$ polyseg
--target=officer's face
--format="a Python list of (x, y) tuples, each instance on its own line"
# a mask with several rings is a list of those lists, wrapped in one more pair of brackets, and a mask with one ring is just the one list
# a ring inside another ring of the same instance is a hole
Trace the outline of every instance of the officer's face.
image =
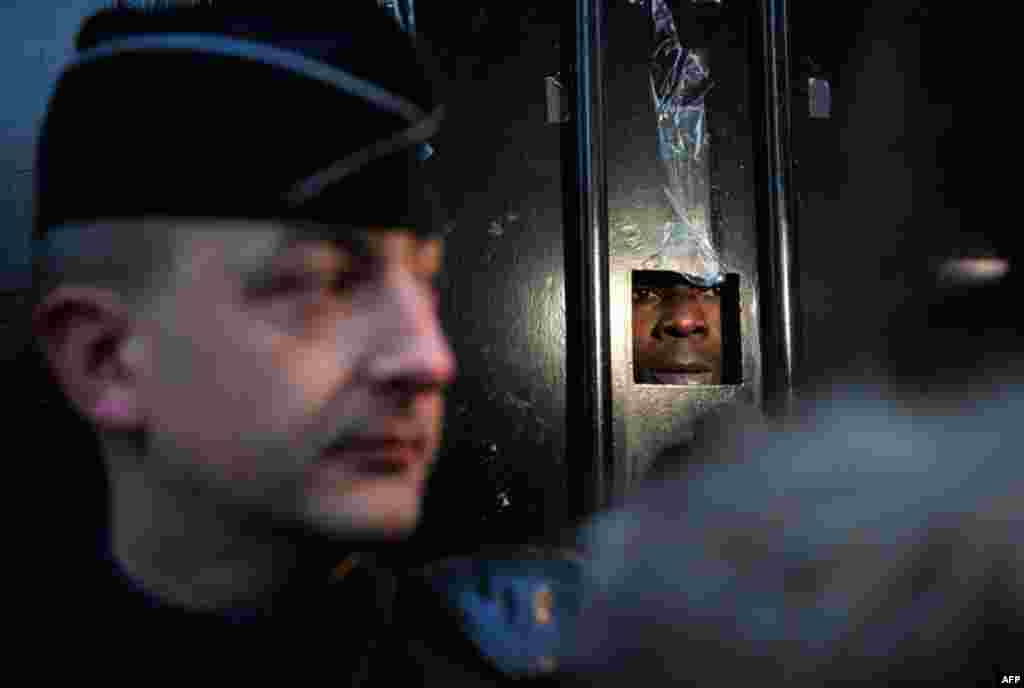
[(439, 443), (445, 386), (453, 380), (456, 363), (439, 324), (432, 281), (441, 265), (440, 241), (424, 241), (405, 231), (369, 232), (338, 243), (276, 227), (239, 225), (224, 231), (198, 233), (185, 241), (182, 266), (173, 284), (155, 306), (149, 365), (139, 377), (140, 403), (147, 409), (151, 459), (167, 486), (193, 498), (241, 507), (254, 515), (347, 537), (388, 537), (409, 531), (417, 521), (424, 483)]
[(633, 287), (633, 326), (634, 360), (637, 371), (636, 378), (638, 382), (670, 384), (721, 384), (722, 371), (721, 301), (718, 289), (701, 289), (681, 283), (659, 279), (657, 275), (672, 275), (672, 273), (655, 273), (651, 278), (635, 277)]

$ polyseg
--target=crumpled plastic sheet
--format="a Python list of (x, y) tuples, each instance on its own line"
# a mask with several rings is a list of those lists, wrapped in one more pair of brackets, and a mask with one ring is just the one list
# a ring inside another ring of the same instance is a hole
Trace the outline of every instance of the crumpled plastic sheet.
[(721, 269), (718, 255), (706, 232), (694, 230), (692, 226), (684, 222), (669, 221), (663, 225), (658, 245), (658, 252), (654, 254), (642, 264), (642, 269), (655, 270), (661, 269), (681, 272), (686, 280), (695, 286), (708, 288), (719, 286), (725, 282), (725, 276)]
[(700, 54), (681, 45), (671, 11), (665, 0), (650, 0), (655, 32), (655, 46), (650, 57), (650, 80), (657, 120), (659, 156), (664, 164), (669, 182), (665, 192), (677, 218), (664, 225), (658, 253), (652, 256), (650, 267), (659, 267), (653, 263), (682, 261), (685, 277), (701, 286), (714, 286), (724, 281), (719, 258), (710, 238), (708, 140), (706, 129), (705, 96), (713, 85), (709, 69)]

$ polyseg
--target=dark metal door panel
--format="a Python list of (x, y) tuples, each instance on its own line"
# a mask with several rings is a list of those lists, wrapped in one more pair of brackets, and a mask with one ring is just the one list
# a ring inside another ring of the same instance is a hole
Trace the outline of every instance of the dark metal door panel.
[(544, 78), (559, 71), (560, 13), (520, 3), (482, 2), (453, 7), (447, 3), (418, 2), (417, 24), (447, 76), (447, 119), (435, 142), (437, 172), (450, 218), (446, 243), (443, 320), (458, 360), (459, 376), (448, 397), (444, 447), (428, 492), (424, 522), (412, 545), (429, 554), (467, 550), (480, 543), (529, 540), (561, 525), (566, 518), (565, 423), (565, 323), (560, 144), (562, 127), (547, 122)]

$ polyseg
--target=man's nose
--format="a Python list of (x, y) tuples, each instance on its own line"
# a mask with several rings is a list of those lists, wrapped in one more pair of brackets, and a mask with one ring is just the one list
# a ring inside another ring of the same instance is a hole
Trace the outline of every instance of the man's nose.
[(426, 390), (445, 387), (454, 380), (456, 373), (455, 356), (442, 329), (439, 317), (428, 289), (411, 276), (392, 278), (383, 289), (378, 303), (379, 315), (375, 320), (376, 330), (370, 338), (372, 348), (367, 365), (367, 372), (373, 382), (389, 386)]
[(708, 333), (708, 327), (704, 307), (699, 297), (692, 294), (685, 294), (668, 300), (665, 304), (659, 330), (665, 335), (672, 337), (681, 338), (704, 335)]

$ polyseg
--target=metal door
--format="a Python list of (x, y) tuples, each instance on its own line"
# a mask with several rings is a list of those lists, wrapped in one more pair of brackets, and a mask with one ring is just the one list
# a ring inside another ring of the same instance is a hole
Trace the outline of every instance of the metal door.
[[(585, 381), (575, 401), (569, 398), (569, 432), (574, 444), (589, 425), (597, 430), (584, 448), (591, 461), (572, 477), (579, 483), (584, 511), (608, 505), (644, 477), (657, 455), (691, 438), (697, 418), (736, 403), (773, 412), (788, 408), (799, 355), (794, 244), (795, 216), (790, 186), (788, 17), (784, 0), (754, 2), (685, 0), (578, 0), (576, 68), (573, 87), (576, 121), (574, 217), (568, 217), (567, 241), (577, 252), (567, 251), (567, 297), (570, 351), (567, 365)], [(701, 224), (733, 296), (722, 303), (723, 355), (734, 359), (731, 373), (715, 385), (684, 386), (637, 383), (632, 328), (631, 281), (639, 270), (682, 271), (671, 259), (672, 227), (687, 218), (689, 229)], [(664, 190), (672, 185), (672, 161), (664, 153), (657, 90), (659, 53), (669, 32), (676, 38), (675, 59), (693, 59), (711, 80), (699, 87), (704, 151), (703, 196), (691, 186), (675, 195), (683, 198), (681, 211)]]

